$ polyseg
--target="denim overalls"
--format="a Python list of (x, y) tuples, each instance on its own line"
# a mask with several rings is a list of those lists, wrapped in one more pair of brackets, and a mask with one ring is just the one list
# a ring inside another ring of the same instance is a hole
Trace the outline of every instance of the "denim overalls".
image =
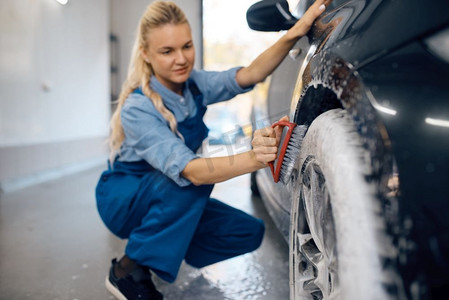
[[(117, 236), (128, 241), (125, 251), (126, 255), (141, 265), (147, 266), (163, 279), (171, 283), (175, 280), (183, 258), (190, 265), (199, 268), (257, 249), (262, 241), (265, 226), (262, 221), (210, 197), (213, 185), (196, 186), (192, 184), (182, 188), (158, 170), (154, 169), (144, 160), (136, 162), (122, 162), (115, 160), (114, 165), (102, 173), (96, 189), (97, 208), (102, 219), (108, 228)], [(178, 130), (183, 135), (186, 144), (192, 151), (196, 152), (208, 134), (208, 130), (202, 119), (207, 109), (203, 104), (201, 93), (193, 81), (189, 81), (189, 87), (194, 97), (197, 107), (196, 115), (178, 124)], [(134, 92), (142, 93), (139, 89)]]

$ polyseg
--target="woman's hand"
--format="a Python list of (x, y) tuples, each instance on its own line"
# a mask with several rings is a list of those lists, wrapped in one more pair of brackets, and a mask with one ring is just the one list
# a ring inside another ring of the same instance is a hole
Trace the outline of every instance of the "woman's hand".
[(236, 78), (237, 83), (242, 87), (248, 87), (264, 80), (273, 72), (282, 61), (299, 38), (305, 35), (311, 27), (316, 18), (324, 11), (326, 6), (332, 2), (332, 0), (316, 0), (312, 6), (307, 10), (303, 17), (299, 19), (293, 27), (288, 30), (286, 34), (281, 37), (277, 42), (263, 52), (247, 67), (242, 68), (237, 71)]
[[(263, 128), (255, 131), (253, 140), (252, 141), (253, 151), (255, 155), (255, 159), (261, 164), (265, 166), (270, 162), (274, 161), (277, 156), (278, 147), (282, 136), (282, 127), (278, 126), (274, 128), (270, 126)], [(285, 116), (280, 119), (280, 121), (289, 121), (288, 116)]]
[(324, 11), (327, 6), (333, 1), (331, 0), (316, 0), (309, 8), (305, 13), (296, 23), (293, 27), (288, 30), (287, 34), (290, 38), (295, 40), (305, 35), (310, 29), (317, 17), (321, 15)]

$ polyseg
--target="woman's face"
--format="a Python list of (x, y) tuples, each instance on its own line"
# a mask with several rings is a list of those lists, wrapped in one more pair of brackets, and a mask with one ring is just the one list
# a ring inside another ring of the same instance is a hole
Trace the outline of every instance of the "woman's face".
[(190, 26), (186, 23), (177, 25), (167, 24), (151, 30), (148, 35), (148, 48), (142, 51), (143, 57), (149, 61), (152, 67), (156, 77), (163, 85), (177, 93), (182, 93), (183, 82), (186, 82), (193, 68), (195, 57), (195, 53)]

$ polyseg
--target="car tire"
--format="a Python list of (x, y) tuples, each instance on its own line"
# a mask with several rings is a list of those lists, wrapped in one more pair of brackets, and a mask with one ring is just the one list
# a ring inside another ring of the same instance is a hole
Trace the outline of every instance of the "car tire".
[(387, 235), (380, 201), (377, 197), (375, 180), (369, 180), (371, 173), (370, 157), (364, 148), (351, 117), (343, 109), (335, 109), (326, 112), (316, 118), (309, 128), (301, 146), (300, 154), (290, 181), (292, 192), (292, 203), (290, 233), (290, 299), (400, 299), (400, 281), (395, 268), (395, 249), (392, 242), (392, 238)]

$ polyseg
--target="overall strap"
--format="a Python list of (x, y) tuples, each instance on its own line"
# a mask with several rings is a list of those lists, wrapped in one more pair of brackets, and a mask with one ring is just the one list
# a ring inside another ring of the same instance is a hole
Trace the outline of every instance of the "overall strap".
[(198, 108), (198, 106), (200, 107), (204, 106), (203, 103), (203, 95), (199, 89), (197, 85), (193, 79), (189, 78), (187, 83), (188, 85), (188, 87), (192, 94), (197, 105)]
[(144, 95), (145, 96), (140, 86), (138, 88), (134, 89), (132, 93), (141, 94), (139, 95)]

